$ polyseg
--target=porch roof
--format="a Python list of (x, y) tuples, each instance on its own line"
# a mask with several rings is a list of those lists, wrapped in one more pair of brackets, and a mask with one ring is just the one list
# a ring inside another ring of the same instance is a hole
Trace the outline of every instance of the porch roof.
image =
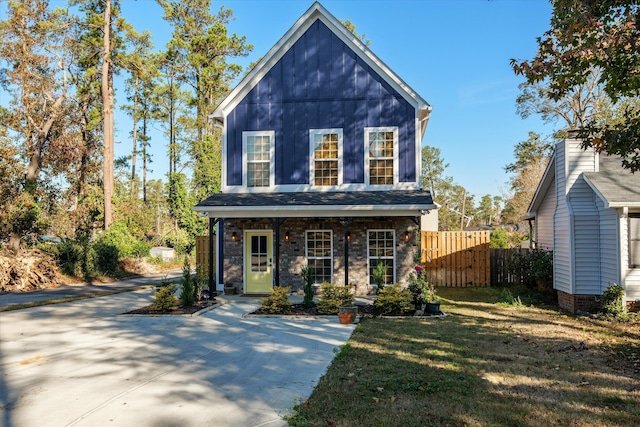
[(297, 217), (354, 217), (419, 216), (437, 208), (429, 191), (419, 190), (394, 190), (390, 191), (316, 192), (243, 193), (226, 193), (216, 194), (211, 196), (194, 207), (194, 211), (207, 213), (209, 217), (236, 218)]

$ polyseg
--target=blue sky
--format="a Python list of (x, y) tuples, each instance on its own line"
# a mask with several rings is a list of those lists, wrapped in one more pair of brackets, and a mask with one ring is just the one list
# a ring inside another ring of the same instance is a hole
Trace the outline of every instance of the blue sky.
[[(440, 148), (443, 159), (451, 165), (445, 172), (479, 199), (484, 194), (501, 195), (508, 188), (504, 166), (513, 161), (513, 145), (527, 138), (529, 130), (549, 134), (551, 129), (537, 118), (522, 119), (516, 114), (515, 101), (522, 78), (514, 75), (509, 65), (510, 58), (529, 59), (536, 53), (536, 39), (548, 29), (552, 8), (547, 0), (323, 0), (322, 4), (337, 18), (354, 22), (357, 32), (366, 34), (373, 52), (434, 107), (422, 144)], [(233, 10), (235, 19), (230, 25), (230, 32), (245, 36), (254, 47), (251, 55), (235, 62), (245, 66), (263, 56), (312, 4), (312, 0), (228, 0), (222, 3), (214, 1), (214, 13), (222, 4)], [(139, 31), (147, 29), (153, 34), (156, 47), (162, 48), (171, 36), (171, 29), (162, 19), (162, 11), (154, 0), (122, 0), (124, 17)], [(162, 134), (152, 135), (154, 179), (164, 176), (168, 169), (165, 143)], [(116, 157), (130, 153), (130, 122), (118, 108), (116, 117), (117, 137)], [(64, 6), (63, 0), (52, 0), (52, 6)], [(123, 91), (117, 94), (120, 105), (125, 101)]]

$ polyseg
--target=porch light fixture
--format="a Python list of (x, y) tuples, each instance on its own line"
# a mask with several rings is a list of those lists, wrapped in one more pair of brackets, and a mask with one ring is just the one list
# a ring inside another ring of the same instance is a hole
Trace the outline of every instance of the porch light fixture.
[(409, 230), (405, 231), (404, 235), (404, 239), (407, 243), (409, 241), (410, 235), (409, 231), (407, 231)]
[(234, 231), (231, 236), (231, 240), (235, 242), (236, 241), (238, 240), (238, 236), (236, 232)]
[(284, 236), (285, 241), (289, 242), (290, 240), (290, 235), (289, 231), (287, 231)]
[(350, 243), (351, 239), (351, 232), (347, 232), (347, 239)]

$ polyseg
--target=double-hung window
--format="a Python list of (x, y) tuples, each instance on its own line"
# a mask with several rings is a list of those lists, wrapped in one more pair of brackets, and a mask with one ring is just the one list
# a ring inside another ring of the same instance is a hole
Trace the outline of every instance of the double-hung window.
[(373, 273), (379, 263), (383, 263), (387, 267), (384, 279), (384, 284), (390, 284), (395, 283), (395, 230), (368, 230), (368, 253), (369, 275), (369, 283), (374, 285)]
[(378, 128), (364, 128), (365, 152), (365, 182), (372, 186), (385, 185), (392, 185), (398, 182), (398, 127), (380, 127)]
[(274, 144), (275, 132), (271, 131), (247, 131), (243, 133), (243, 148), (245, 163), (245, 171), (243, 184), (247, 187), (269, 187), (274, 185), (273, 150)]
[(640, 268), (640, 213), (630, 213), (628, 217), (629, 235), (629, 268)]
[(309, 134), (310, 146), (310, 181), (313, 186), (336, 186), (342, 184), (342, 153), (343, 133), (342, 129), (319, 129), (317, 130), (310, 130)]
[(306, 254), (308, 265), (312, 270), (314, 275), (314, 283), (319, 284), (326, 282), (331, 283), (333, 280), (333, 259), (332, 234), (332, 230), (314, 230), (306, 232)]

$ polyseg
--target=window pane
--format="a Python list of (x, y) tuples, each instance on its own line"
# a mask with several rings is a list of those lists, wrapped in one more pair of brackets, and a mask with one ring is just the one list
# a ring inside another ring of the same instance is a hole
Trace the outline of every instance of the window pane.
[(636, 268), (640, 267), (640, 214), (629, 214), (629, 263), (631, 268)]
[(332, 248), (332, 233), (329, 231), (307, 231), (307, 249), (306, 247), (308, 265), (313, 268), (314, 276), (314, 283), (319, 284), (325, 282), (332, 283), (332, 267), (333, 263)]
[(394, 173), (394, 132), (386, 132), (371, 131), (369, 134), (369, 184), (374, 185), (392, 185)]
[(323, 186), (338, 184), (338, 135), (333, 133), (331, 134), (316, 134), (314, 141), (315, 145), (314, 152), (314, 185)]
[(394, 230), (376, 230), (368, 232), (368, 241), (369, 251), (368, 255), (369, 259), (369, 280), (372, 285), (373, 283), (373, 272), (379, 261), (380, 262), (384, 263), (387, 267), (385, 278), (385, 284), (391, 284), (394, 280), (395, 263), (394, 246)]

